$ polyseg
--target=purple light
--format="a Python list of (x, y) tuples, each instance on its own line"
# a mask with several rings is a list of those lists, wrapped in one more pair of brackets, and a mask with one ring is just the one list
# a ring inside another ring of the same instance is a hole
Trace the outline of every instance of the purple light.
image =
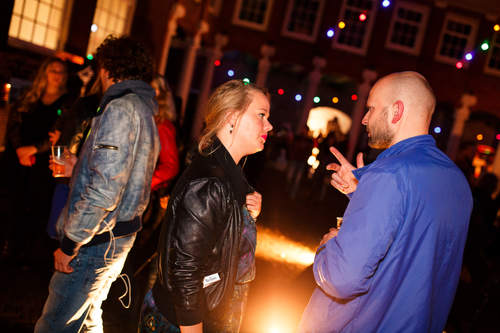
[(465, 55), (465, 58), (467, 61), (471, 61), (473, 58), (473, 54), (470, 52), (469, 52)]
[(383, 2), (382, 0), (382, 5), (384, 8), (388, 8), (386, 7), (390, 6), (390, 2), (389, 0), (385, 0)]
[(227, 75), (230, 77), (233, 77), (235, 73), (234, 72), (234, 71), (230, 69), (230, 70), (227, 71)]
[(441, 128), (438, 126), (437, 126), (434, 128), (434, 132), (437, 134), (441, 133)]
[(295, 95), (295, 100), (298, 102), (302, 100), (302, 95), (298, 94)]
[(333, 37), (335, 33), (334, 29), (329, 29), (326, 34), (327, 34), (328, 39), (329, 38), (332, 38)]

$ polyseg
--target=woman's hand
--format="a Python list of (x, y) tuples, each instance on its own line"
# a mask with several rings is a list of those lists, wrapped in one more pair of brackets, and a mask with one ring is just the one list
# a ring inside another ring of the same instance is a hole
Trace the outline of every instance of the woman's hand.
[(16, 149), (16, 153), (18, 157), (19, 161), (20, 164), (24, 166), (31, 167), (34, 163), (35, 165), (35, 156), (34, 156), (37, 152), (37, 148), (34, 146), (23, 146)]
[(57, 130), (52, 131), (54, 132), (49, 131), (48, 134), (50, 143), (51, 143), (54, 147), (59, 139), (61, 135), (61, 131)]
[(261, 209), (262, 198), (261, 194), (257, 192), (254, 192), (246, 195), (246, 205), (249, 212), (251, 216), (255, 219), (259, 216)]

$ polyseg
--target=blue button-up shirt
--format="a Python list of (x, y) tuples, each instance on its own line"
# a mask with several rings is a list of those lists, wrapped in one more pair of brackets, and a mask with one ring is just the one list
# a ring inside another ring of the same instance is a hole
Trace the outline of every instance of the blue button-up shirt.
[(469, 186), (464, 176), (451, 160), (436, 147), (434, 139), (428, 135), (422, 135), (399, 142), (381, 153), (374, 163), (353, 171), (359, 182), (344, 215), (343, 225), (337, 236), (318, 249), (314, 263), (314, 275), (318, 288), (314, 292), (304, 313), (298, 332), (441, 332), (445, 325), (458, 283), (472, 205), (472, 198)]

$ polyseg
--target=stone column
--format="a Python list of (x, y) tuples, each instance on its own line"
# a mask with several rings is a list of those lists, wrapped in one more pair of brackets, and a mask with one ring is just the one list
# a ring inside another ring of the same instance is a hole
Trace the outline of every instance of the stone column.
[(206, 104), (209, 96), (212, 83), (214, 68), (214, 62), (222, 57), (223, 52), (221, 50), (228, 42), (228, 37), (223, 34), (216, 34), (215, 39), (215, 44), (213, 48), (207, 51), (208, 54), (203, 79), (201, 86), (197, 104), (196, 113), (194, 117), (191, 133), (191, 138), (197, 141), (201, 133), (205, 111)]
[(267, 76), (271, 66), (271, 62), (269, 58), (275, 54), (275, 47), (265, 44), (263, 44), (260, 49), (262, 57), (259, 61), (256, 82), (255, 84), (260, 87), (265, 87), (266, 82), (267, 80)]
[(326, 59), (319, 57), (313, 57), (313, 64), (314, 68), (312, 72), (310, 72), (308, 79), (308, 88), (305, 95), (304, 100), (304, 104), (298, 124), (297, 123), (296, 133), (301, 133), (303, 128), (307, 123), (308, 116), (311, 109), (313, 105), (313, 99), (317, 92), (317, 89), (321, 79), (321, 69), (326, 66)]
[(177, 2), (172, 9), (172, 14), (170, 19), (167, 24), (165, 34), (165, 38), (163, 43), (162, 52), (158, 67), (158, 73), (163, 76), (165, 75), (165, 72), (172, 38), (176, 34), (177, 26), (177, 20), (185, 16), (185, 11), (186, 13), (185, 7), (181, 4)]
[(206, 21), (202, 20), (194, 37), (190, 44), (189, 44), (185, 53), (184, 60), (181, 72), (179, 83), (177, 89), (177, 94), (182, 100), (181, 110), (180, 115), (181, 116), (180, 123), (182, 124), (184, 120), (184, 115), (190, 88), (195, 65), (197, 52), (200, 47), (202, 35), (209, 31), (209, 26)]
[(369, 69), (364, 69), (362, 73), (363, 81), (358, 87), (357, 94), (358, 98), (352, 112), (352, 123), (349, 135), (347, 151), (347, 159), (352, 162), (357, 145), (362, 125), (361, 122), (365, 112), (365, 108), (367, 99), (373, 83), (377, 77), (377, 72)]
[(469, 109), (477, 103), (477, 96), (470, 94), (466, 93), (461, 96), (461, 106), (455, 110), (455, 117), (451, 134), (450, 135), (447, 146), (447, 155), (453, 160), (455, 159), (458, 152), (459, 146), (463, 132), (465, 124), (469, 117), (471, 110)]

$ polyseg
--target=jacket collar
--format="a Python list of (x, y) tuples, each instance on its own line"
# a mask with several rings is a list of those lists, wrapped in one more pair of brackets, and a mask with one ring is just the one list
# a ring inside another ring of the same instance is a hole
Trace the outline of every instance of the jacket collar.
[[(384, 159), (392, 156), (396, 156), (406, 151), (411, 148), (415, 148), (415, 146), (422, 145), (431, 145), (435, 146), (435, 142), (434, 138), (430, 135), (421, 135), (413, 137), (401, 141), (393, 145), (379, 154), (374, 163), (379, 162)], [(373, 163), (360, 168), (353, 170), (354, 175), (359, 181), (365, 172), (367, 172)]]
[(246, 195), (251, 191), (248, 183), (244, 175), (241, 167), (236, 164), (230, 154), (225, 147), (220, 141), (217, 137), (215, 137), (211, 147), (209, 150), (214, 152), (212, 154), (219, 164), (220, 164), (228, 178), (232, 186), (232, 188), (240, 205), (244, 205), (246, 202)]
[(150, 85), (143, 81), (139, 80), (125, 80), (114, 84), (107, 89), (102, 98), (97, 112), (99, 113), (103, 111), (108, 103), (114, 99), (118, 98), (130, 93), (133, 93), (139, 96), (153, 111), (155, 114), (157, 111), (157, 103), (155, 99), (155, 91)]

